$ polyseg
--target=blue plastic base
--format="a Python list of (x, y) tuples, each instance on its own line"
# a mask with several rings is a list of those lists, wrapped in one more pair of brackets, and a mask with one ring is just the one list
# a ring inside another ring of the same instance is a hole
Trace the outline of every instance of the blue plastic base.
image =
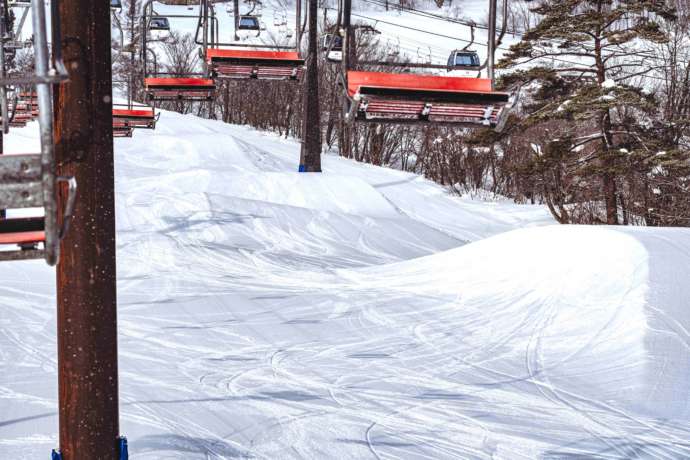
[(299, 165), (298, 173), (299, 172), (307, 172), (306, 167), (305, 165)]
[(119, 460), (128, 460), (128, 445), (127, 438), (125, 437), (121, 437), (118, 439), (119, 453)]
[[(119, 455), (118, 460), (128, 460), (128, 443), (126, 437), (119, 437), (118, 440), (118, 449)], [(63, 460), (62, 455), (59, 450), (53, 449), (51, 456), (51, 460)]]

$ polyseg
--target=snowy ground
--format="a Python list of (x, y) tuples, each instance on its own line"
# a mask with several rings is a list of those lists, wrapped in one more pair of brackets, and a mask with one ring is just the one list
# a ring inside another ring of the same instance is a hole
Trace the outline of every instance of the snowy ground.
[[(119, 278), (121, 431), (130, 438), (132, 459), (326, 458), (433, 459), (690, 458), (690, 317), (689, 309), (690, 235), (689, 230), (554, 226), (544, 208), (453, 198), (436, 185), (412, 175), (326, 156), (322, 175), (297, 175), (298, 147), (295, 142), (189, 116), (164, 113), (156, 131), (137, 131), (134, 138), (116, 140)], [(0, 265), (0, 457), (16, 460), (45, 458), (57, 443), (54, 272), (38, 261)], [(8, 150), (25, 149), (37, 134), (33, 124), (8, 136)]]

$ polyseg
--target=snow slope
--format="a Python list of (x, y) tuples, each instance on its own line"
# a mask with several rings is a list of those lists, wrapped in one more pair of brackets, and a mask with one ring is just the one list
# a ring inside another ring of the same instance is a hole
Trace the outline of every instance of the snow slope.
[[(137, 131), (134, 138), (116, 140), (120, 342), (121, 428), (130, 439), (132, 459), (329, 458), (432, 459), (690, 458), (689, 358), (690, 230), (556, 226), (542, 207), (471, 201), (448, 196), (442, 188), (416, 176), (325, 155), (322, 175), (298, 175), (298, 144), (245, 128), (164, 112), (155, 132)], [(16, 459), (44, 458), (57, 443), (54, 272), (36, 261), (0, 265), (0, 457)], [(34, 125), (11, 133), (8, 149), (18, 149), (36, 134)]]

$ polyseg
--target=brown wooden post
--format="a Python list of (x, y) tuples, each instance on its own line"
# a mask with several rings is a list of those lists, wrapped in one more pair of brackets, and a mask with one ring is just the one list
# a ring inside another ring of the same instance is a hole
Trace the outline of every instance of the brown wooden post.
[[(353, 56), (356, 54), (355, 45), (353, 38), (353, 29), (351, 25), (351, 14), (352, 4), (351, 0), (343, 0), (342, 24), (342, 28), (344, 32), (342, 58), (342, 71), (343, 75), (347, 76), (349, 71), (352, 67)], [(353, 139), (351, 125), (344, 120), (344, 116), (349, 110), (349, 100), (343, 96), (342, 99), (342, 109), (340, 119), (339, 154), (347, 158), (352, 158), (352, 144)]]
[[(108, 2), (88, 0), (61, 0), (58, 13), (62, 24), (62, 41), (52, 46), (62, 46), (64, 60), (70, 75), (70, 80), (55, 91), (55, 129), (56, 155), (59, 174), (75, 177), (79, 190), (73, 221), (70, 230), (61, 246), (61, 256), (57, 271), (59, 396), (60, 447), (63, 460), (118, 459), (119, 416), (116, 311), (116, 266), (113, 148), (112, 131), (112, 99), (110, 32), (110, 8)], [(58, 202), (62, 210), (66, 198), (65, 193), (59, 193)]]
[(239, 18), (240, 14), (239, 9), (239, 0), (233, 0), (234, 18), (234, 40), (237, 41), (239, 40), (239, 36), (237, 32), (238, 31), (239, 23)]
[(488, 36), (487, 51), (488, 54), (487, 59), (487, 77), (491, 80), (492, 90), (495, 83), (495, 62), (496, 40), (497, 9), (497, 0), (489, 0)]
[[(4, 135), (2, 129), (0, 129), (0, 155), (4, 154)], [(6, 217), (6, 210), (4, 209), (0, 209), (0, 219), (5, 219)], [(3, 120), (3, 123), (8, 123), (8, 120)]]
[(309, 0), (308, 7), (308, 47), (307, 66), (305, 78), (303, 128), (303, 136), (300, 159), (299, 172), (321, 172), (321, 152), (322, 148), (318, 69), (317, 36), (317, 23), (318, 15), (317, 0)]
[(301, 48), (302, 34), (302, 27), (301, 23), (302, 15), (302, 0), (296, 0), (296, 19), (295, 28), (296, 46), (296, 50), (299, 52)]

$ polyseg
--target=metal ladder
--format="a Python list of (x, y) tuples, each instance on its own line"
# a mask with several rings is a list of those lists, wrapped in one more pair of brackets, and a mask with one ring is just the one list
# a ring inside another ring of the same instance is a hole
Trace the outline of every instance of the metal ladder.
[[(51, 92), (51, 86), (66, 80), (68, 76), (62, 60), (61, 51), (58, 45), (51, 63), (47, 32), (47, 20), (44, 0), (31, 0), (32, 20), (34, 39), (35, 74), (8, 78), (5, 68), (4, 46), (0, 46), (0, 107), (4, 121), (8, 118), (7, 87), (17, 85), (35, 85), (39, 109), (38, 119), (39, 123), (41, 152), (17, 155), (0, 155), (0, 209), (11, 209), (37, 207), (44, 207), (44, 234), (43, 249), (33, 248), (13, 251), (0, 251), (0, 261), (42, 258), (51, 266), (58, 262), (60, 241), (65, 235), (68, 229), (75, 203), (77, 186), (74, 178), (56, 176), (55, 148), (53, 134), (53, 110)], [(62, 224), (58, 222), (57, 190), (58, 184), (67, 184), (67, 200), (62, 215)], [(57, 0), (52, 0), (53, 37), (61, 37), (57, 11)], [(7, 130), (10, 123), (3, 123), (3, 129)]]

